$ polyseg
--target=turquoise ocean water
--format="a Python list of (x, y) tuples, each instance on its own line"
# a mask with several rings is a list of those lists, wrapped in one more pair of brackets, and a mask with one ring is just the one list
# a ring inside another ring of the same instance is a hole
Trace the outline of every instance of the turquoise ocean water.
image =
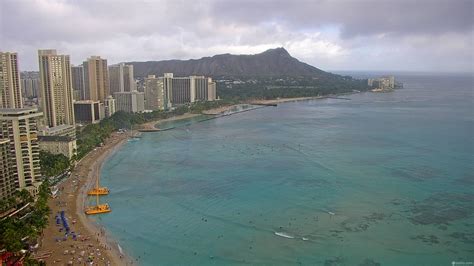
[(126, 251), (142, 265), (222, 265), (234, 264), (299, 265), (452, 265), (452, 261), (465, 262), (474, 261), (474, 128), (473, 76), (399, 75), (398, 79), (405, 83), (405, 88), (391, 93), (362, 93), (348, 96), (351, 100), (326, 99), (282, 104), (202, 122), (195, 118), (189, 123), (180, 122), (178, 128), (163, 132), (143, 134), (140, 140), (128, 142), (103, 165), (101, 182), (112, 190), (104, 199), (111, 205), (112, 213), (101, 216), (97, 221), (108, 230)]

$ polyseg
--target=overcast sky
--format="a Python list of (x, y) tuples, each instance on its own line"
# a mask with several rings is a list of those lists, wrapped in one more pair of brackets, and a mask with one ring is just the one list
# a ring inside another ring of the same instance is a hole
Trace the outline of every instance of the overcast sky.
[(221, 0), (172, 0), (168, 1), (150, 0), (78, 0), (74, 1), (46, 0), (0, 0), (0, 50), (19, 52), (21, 70), (38, 70), (37, 49), (53, 48), (64, 54), (70, 54), (73, 64), (79, 64), (90, 55), (99, 55), (109, 60), (109, 64), (125, 61), (141, 61), (198, 58), (222, 53), (249, 54), (258, 53), (270, 48), (283, 47), (292, 55), (300, 60), (325, 70), (381, 70), (454, 71), (473, 72), (474, 22), (474, 0), (363, 0), (359, 1), (315, 0), (311, 1), (295, 0), (245, 0), (241, 1)]

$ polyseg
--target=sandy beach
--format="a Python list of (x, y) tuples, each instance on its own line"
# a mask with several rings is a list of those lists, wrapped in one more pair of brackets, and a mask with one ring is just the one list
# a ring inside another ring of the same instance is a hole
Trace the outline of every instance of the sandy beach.
[[(116, 243), (113, 243), (111, 238), (107, 236), (105, 230), (99, 228), (91, 218), (85, 216), (84, 211), (84, 205), (87, 195), (87, 190), (95, 184), (95, 179), (99, 174), (101, 165), (106, 159), (111, 154), (116, 150), (125, 142), (128, 137), (126, 134), (113, 133), (111, 137), (106, 140), (103, 147), (98, 148), (87, 155), (77, 164), (70, 177), (66, 179), (58, 185), (59, 190), (58, 197), (49, 199), (49, 206), (51, 209), (48, 226), (43, 232), (39, 249), (33, 257), (39, 259), (43, 259), (47, 265), (81, 265), (85, 264), (90, 257), (95, 265), (131, 265), (130, 259), (121, 254)], [(56, 224), (56, 216), (61, 211), (65, 211), (65, 216), (71, 229), (77, 236), (75, 241), (71, 236), (65, 238), (64, 232), (59, 230), (63, 227)]]
[(160, 128), (155, 126), (155, 125), (160, 122), (163, 122), (179, 120), (183, 119), (190, 118), (197, 116), (201, 115), (200, 114), (186, 113), (185, 114), (177, 116), (174, 116), (166, 119), (156, 120), (142, 124), (138, 127), (139, 131), (141, 129), (151, 130), (150, 129), (158, 129)]
[[(129, 138), (130, 134), (122, 134), (115, 132), (105, 141), (104, 146), (96, 148), (79, 161), (69, 177), (58, 184), (59, 192), (56, 198), (51, 198), (48, 203), (51, 209), (48, 226), (43, 232), (39, 249), (32, 257), (43, 260), (49, 265), (60, 265), (83, 264), (89, 259), (96, 265), (129, 265), (138, 264), (137, 260), (128, 256), (119, 249), (118, 244), (112, 237), (107, 235), (107, 231), (99, 226), (91, 217), (85, 215), (84, 211), (87, 198), (87, 191), (93, 187), (99, 175), (102, 164), (113, 153)], [(184, 119), (198, 116), (199, 114), (186, 113), (182, 115), (171, 117), (167, 119), (151, 121), (140, 125), (137, 129), (156, 129), (155, 125), (160, 122)], [(60, 211), (64, 211), (71, 229), (76, 235), (75, 241), (71, 236), (65, 238), (62, 226), (56, 224), (56, 217)], [(269, 104), (325, 98), (326, 97), (301, 97), (299, 98), (284, 98), (272, 100), (258, 100), (250, 101), (246, 104)], [(202, 114), (220, 114), (232, 109), (236, 105), (230, 105), (208, 110)], [(102, 202), (106, 202), (106, 195)]]
[[(86, 192), (93, 187), (100, 174), (100, 169), (105, 160), (125, 143), (131, 134), (114, 132), (105, 142), (103, 146), (92, 151), (77, 163), (69, 178), (65, 179), (57, 185), (59, 191), (56, 198), (50, 198), (48, 204), (51, 210), (49, 217), (48, 225), (42, 235), (39, 249), (33, 254), (33, 258), (44, 260), (47, 265), (85, 265), (88, 259), (92, 261), (94, 265), (131, 265), (138, 264), (137, 260), (130, 257), (123, 251), (119, 249), (118, 244), (112, 237), (107, 235), (107, 231), (99, 226), (91, 217), (85, 215), (84, 211), (88, 196)], [(70, 236), (66, 238), (61, 225), (56, 225), (56, 217), (61, 211), (65, 211), (65, 216), (71, 229), (76, 235), (76, 240)], [(139, 129), (154, 129), (157, 122), (180, 120), (200, 115), (198, 114), (187, 113), (182, 115), (171, 117), (167, 119), (153, 121), (140, 125)], [(106, 195), (102, 202), (106, 203)]]

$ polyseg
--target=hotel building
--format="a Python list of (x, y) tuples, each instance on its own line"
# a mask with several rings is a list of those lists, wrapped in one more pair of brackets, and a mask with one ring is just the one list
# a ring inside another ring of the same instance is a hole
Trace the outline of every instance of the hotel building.
[(20, 74), (18, 68), (18, 58), (17, 53), (4, 52), (0, 52), (0, 108), (23, 108), (22, 96), (20, 86)]
[(149, 75), (145, 80), (145, 110), (163, 110), (168, 108), (165, 103), (165, 99), (164, 82), (163, 78), (158, 78), (153, 75)]
[(73, 108), (73, 97), (70, 60), (69, 55), (58, 55), (56, 50), (38, 50), (40, 74), (42, 111), (44, 112), (45, 124), (49, 127), (54, 127), (65, 124), (68, 125), (74, 125), (75, 122)]
[(103, 105), (98, 101), (86, 100), (82, 101), (78, 101), (74, 102), (74, 107), (75, 117), (77, 122), (86, 123), (98, 123), (103, 118), (101, 115), (101, 106), (103, 109)]
[(136, 84), (134, 78), (133, 65), (126, 65), (123, 63), (120, 64), (109, 66), (110, 93), (112, 96), (116, 92), (130, 92), (136, 90)]
[(0, 200), (4, 200), (14, 195), (15, 189), (15, 170), (12, 163), (12, 158), (10, 150), (10, 139), (0, 139)]
[(191, 103), (198, 101), (214, 101), (216, 98), (216, 85), (211, 78), (207, 78), (203, 76), (175, 77), (174, 78), (173, 73), (164, 73), (163, 81), (164, 93), (164, 100), (165, 102), (164, 106)]
[(72, 66), (71, 68), (72, 82), (72, 87), (75, 95), (74, 100), (84, 100), (85, 96), (84, 74), (84, 69), (82, 65), (78, 66)]
[(55, 154), (62, 154), (70, 159), (76, 154), (77, 147), (75, 138), (68, 136), (38, 136), (40, 150), (46, 151)]
[(118, 92), (114, 93), (114, 97), (116, 101), (116, 110), (118, 111), (122, 111), (130, 113), (142, 112), (145, 110), (144, 105), (144, 92), (133, 91), (131, 92)]
[(86, 60), (88, 61), (83, 62), (84, 74), (84, 83), (85, 89), (84, 100), (88, 100), (99, 101), (103, 102), (108, 95), (110, 95), (109, 82), (109, 77), (107, 64), (107, 60), (99, 57), (101, 56), (92, 56)]
[(11, 157), (11, 163), (14, 168), (14, 185), (16, 189), (26, 189), (35, 191), (39, 183), (41, 176), (39, 153), (39, 147), (37, 133), (37, 121), (43, 115), (34, 108), (24, 108), (20, 109), (0, 109), (0, 139), (9, 139), (9, 149)]
[(113, 115), (116, 111), (116, 102), (114, 98), (110, 95), (105, 99), (104, 105), (105, 113), (104, 111), (105, 117), (109, 117)]

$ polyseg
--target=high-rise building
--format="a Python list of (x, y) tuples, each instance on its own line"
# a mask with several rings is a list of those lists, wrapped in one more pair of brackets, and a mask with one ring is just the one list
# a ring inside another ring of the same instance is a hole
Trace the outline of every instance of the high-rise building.
[(98, 123), (104, 117), (101, 117), (101, 106), (103, 109), (103, 107), (99, 101), (85, 100), (83, 101), (76, 101), (74, 104), (75, 117), (77, 122), (88, 123)]
[(110, 91), (112, 95), (116, 92), (128, 92), (136, 90), (136, 84), (134, 78), (133, 65), (126, 65), (123, 63), (118, 64), (110, 66), (109, 69)]
[(10, 150), (10, 139), (0, 139), (0, 200), (4, 200), (11, 197), (14, 193), (16, 189), (15, 186), (15, 170), (16, 170), (13, 166), (12, 162), (12, 158)]
[(0, 139), (9, 139), (9, 148), (11, 156), (11, 162), (14, 167), (14, 181), (16, 189), (31, 189), (30, 187), (35, 187), (40, 180), (41, 176), (39, 153), (39, 147), (37, 133), (37, 120), (43, 115), (34, 108), (24, 108), (20, 109), (0, 109)]
[(20, 86), (20, 74), (18, 68), (18, 58), (17, 53), (5, 52), (0, 52), (0, 108), (23, 108), (23, 101)]
[(163, 85), (165, 108), (171, 104), (175, 105), (178, 104), (192, 103), (196, 101), (214, 101), (216, 98), (216, 85), (211, 78), (207, 78), (203, 76), (175, 77), (174, 78), (173, 73), (164, 73), (163, 81)]
[(23, 97), (28, 98), (37, 98), (40, 85), (40, 81), (39, 78), (23, 78), (21, 79), (21, 83), (22, 93)]
[(207, 78), (203, 76), (191, 76), (190, 78), (192, 83), (194, 83), (194, 87), (195, 93), (194, 101), (214, 101), (216, 98), (216, 86), (215, 82), (212, 81), (212, 78)]
[(163, 110), (167, 108), (165, 105), (165, 101), (164, 83), (163, 78), (158, 78), (153, 75), (149, 75), (145, 80), (145, 110)]
[(80, 66), (71, 66), (72, 83), (72, 87), (75, 95), (74, 100), (84, 100), (85, 96), (84, 74), (84, 69), (82, 65), (78, 65)]
[(104, 103), (105, 111), (105, 117), (109, 117), (113, 115), (116, 111), (116, 103), (115, 99), (111, 96), (109, 95), (106, 99)]
[(73, 108), (73, 97), (70, 60), (69, 55), (58, 55), (56, 50), (38, 50), (40, 74), (41, 88), (41, 95), (42, 109), (45, 115), (45, 124), (49, 127), (53, 127), (64, 124), (69, 125), (74, 125), (75, 122)]
[(84, 74), (84, 83), (85, 89), (84, 100), (88, 100), (99, 101), (103, 102), (108, 95), (110, 95), (109, 82), (109, 77), (107, 64), (107, 60), (99, 57), (101, 56), (92, 56), (86, 60), (88, 61), (83, 62)]
[(122, 111), (130, 113), (141, 112), (145, 111), (144, 106), (144, 92), (133, 91), (131, 92), (118, 92), (114, 93), (114, 97), (116, 101), (116, 110), (118, 111)]

